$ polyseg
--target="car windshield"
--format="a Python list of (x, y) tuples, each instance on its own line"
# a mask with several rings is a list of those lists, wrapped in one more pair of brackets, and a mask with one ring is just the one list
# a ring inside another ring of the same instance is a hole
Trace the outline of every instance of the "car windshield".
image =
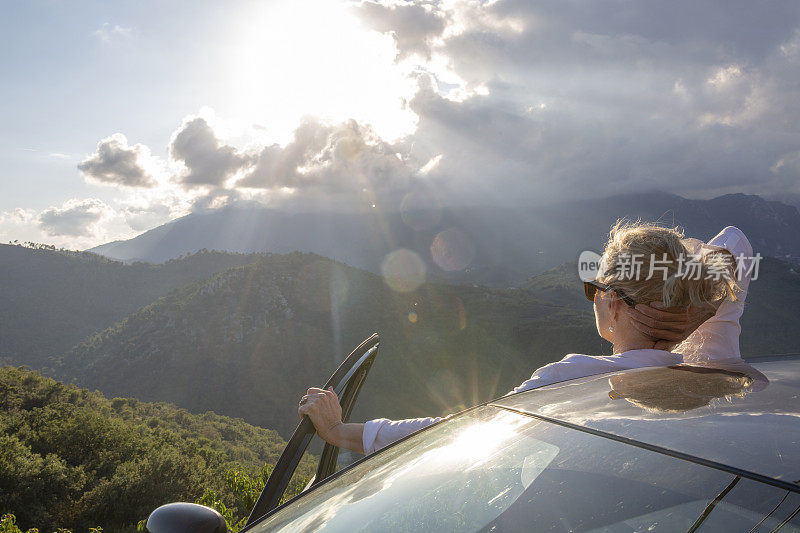
[[(249, 531), (479, 531), (528, 530), (535, 524), (537, 530), (572, 531), (662, 531), (690, 530), (697, 525), (719, 530), (746, 530), (760, 523), (767, 531), (781, 524), (800, 503), (800, 495), (727, 473), (492, 406), (481, 407), (408, 438), (345, 471), (284, 506)], [(790, 523), (782, 531), (799, 530)]]

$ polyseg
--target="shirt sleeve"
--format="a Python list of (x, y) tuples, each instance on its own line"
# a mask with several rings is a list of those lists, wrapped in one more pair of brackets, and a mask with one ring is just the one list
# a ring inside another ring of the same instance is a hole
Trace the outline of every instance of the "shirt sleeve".
[(429, 417), (422, 418), (399, 420), (395, 421), (383, 418), (368, 421), (364, 425), (362, 440), (364, 452), (366, 454), (370, 454), (392, 443), (423, 428), (442, 420), (442, 417)]
[(531, 378), (525, 381), (507, 394), (511, 394), (525, 391), (539, 387), (548, 385), (562, 380), (560, 377), (560, 367), (564, 364), (564, 360), (559, 362), (551, 363), (537, 369), (531, 376)]
[(562, 360), (545, 365), (536, 370), (530, 378), (512, 390), (506, 395), (525, 391), (563, 381), (621, 369), (626, 367), (601, 357), (595, 357), (583, 354), (568, 354)]
[(740, 358), (739, 336), (741, 332), (740, 319), (744, 310), (744, 305), (754, 265), (753, 250), (749, 241), (741, 230), (729, 225), (707, 243), (706, 250), (712, 250), (716, 247), (727, 249), (737, 260), (737, 283), (740, 289), (736, 301), (725, 300), (714, 315), (702, 324), (685, 340), (672, 351), (683, 354), (685, 362), (691, 361)]
[[(508, 394), (524, 391), (565, 380), (607, 371), (617, 367), (607, 368), (608, 364), (596, 358), (579, 354), (570, 354), (560, 361), (548, 364), (536, 370), (530, 378)], [(401, 420), (395, 421), (383, 418), (368, 421), (364, 425), (362, 440), (365, 454), (373, 453), (389, 444), (442, 419), (443, 418), (422, 418)]]

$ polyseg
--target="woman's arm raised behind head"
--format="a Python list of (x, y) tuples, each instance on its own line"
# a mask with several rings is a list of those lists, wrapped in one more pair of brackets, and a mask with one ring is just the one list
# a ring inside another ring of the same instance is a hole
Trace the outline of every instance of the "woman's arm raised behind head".
[(633, 309), (629, 309), (632, 325), (642, 333), (657, 341), (654, 348), (676, 351), (685, 355), (687, 359), (717, 359), (740, 357), (738, 339), (740, 331), (739, 320), (743, 311), (743, 304), (750, 279), (753, 252), (749, 242), (742, 232), (737, 227), (727, 226), (706, 245), (695, 239), (686, 239), (696, 243), (694, 253), (716, 253), (716, 247), (729, 254), (739, 262), (737, 272), (743, 276), (736, 281), (741, 290), (737, 295), (738, 301), (725, 300), (702, 306), (692, 306), (687, 309), (672, 308), (666, 309), (658, 302), (653, 302), (648, 305), (639, 304)]
[(753, 249), (748, 239), (741, 230), (733, 226), (728, 226), (709, 241), (708, 245), (724, 248), (734, 257), (737, 263), (737, 276), (736, 281), (740, 290), (735, 301), (727, 299), (721, 303), (715, 314), (699, 326), (688, 338), (675, 348), (675, 351), (683, 354), (686, 361), (740, 358), (739, 336), (741, 332), (740, 319), (744, 310), (744, 304), (754, 265)]

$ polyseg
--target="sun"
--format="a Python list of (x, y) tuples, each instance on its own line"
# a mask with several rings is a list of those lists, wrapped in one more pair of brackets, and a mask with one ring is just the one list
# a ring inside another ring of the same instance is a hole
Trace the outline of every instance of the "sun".
[(397, 50), (392, 36), (369, 30), (362, 25), (353, 11), (354, 5), (334, 0), (307, 0), (265, 3), (242, 15), (227, 67), (229, 86), (227, 98), (239, 117), (259, 124), (275, 134), (289, 136), (304, 115), (313, 115), (329, 121), (339, 121), (351, 118), (370, 124), (382, 138), (392, 140), (413, 132), (417, 118), (404, 104), (416, 91), (416, 83), (408, 74), (408, 67), (394, 62)]

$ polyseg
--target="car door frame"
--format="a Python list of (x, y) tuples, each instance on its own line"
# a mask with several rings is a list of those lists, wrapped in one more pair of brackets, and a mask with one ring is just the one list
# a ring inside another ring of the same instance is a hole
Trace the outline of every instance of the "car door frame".
[[(276, 463), (272, 472), (249, 515), (244, 530), (256, 523), (278, 506), (299, 463), (316, 431), (309, 418), (304, 416), (289, 440), (286, 447)], [(375, 333), (365, 340), (349, 354), (325, 384), (324, 389), (332, 388), (341, 401), (343, 423), (348, 421), (358, 395), (377, 354), (380, 343), (379, 335)], [(338, 456), (338, 448), (326, 443), (320, 458), (316, 474), (309, 486), (313, 487), (335, 472)]]

